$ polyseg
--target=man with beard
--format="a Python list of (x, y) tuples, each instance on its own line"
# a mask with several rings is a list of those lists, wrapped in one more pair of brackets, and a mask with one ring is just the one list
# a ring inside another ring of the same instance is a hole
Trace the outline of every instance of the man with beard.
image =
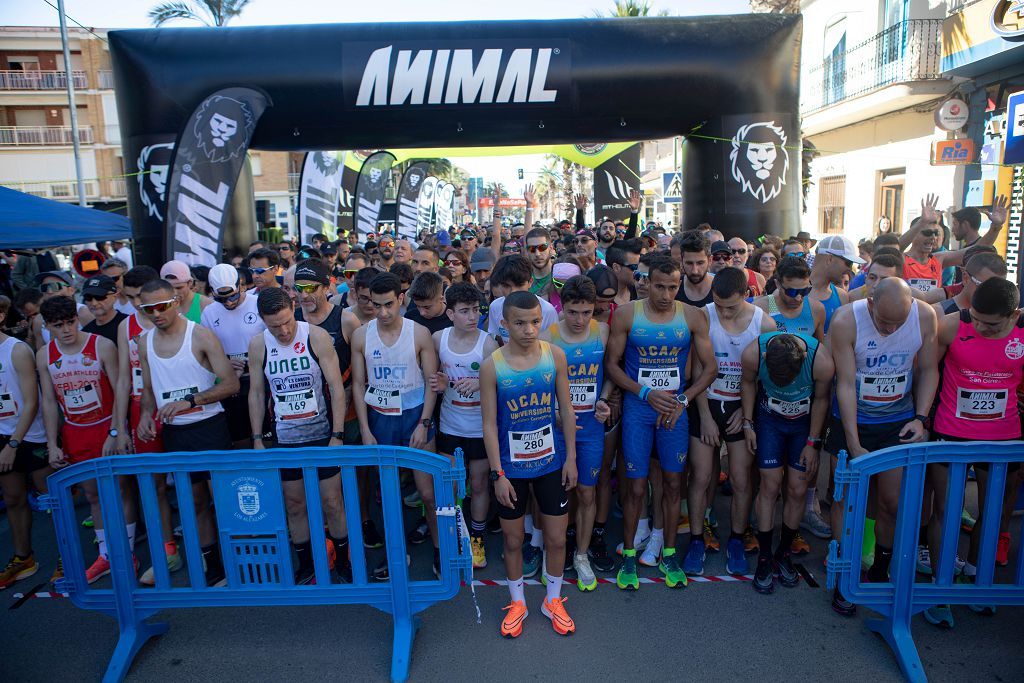
[(533, 228), (525, 236), (526, 256), (530, 263), (532, 270), (532, 282), (528, 291), (538, 296), (545, 296), (552, 281), (552, 251), (548, 231), (543, 228)]
[[(964, 250), (936, 252), (941, 243), (942, 228), (939, 224), (939, 212), (935, 209), (939, 198), (935, 195), (929, 195), (926, 200), (922, 200), (920, 217), (913, 222), (910, 229), (900, 237), (900, 247), (906, 250), (903, 277), (911, 287), (920, 291), (927, 292), (942, 285), (942, 271), (945, 267), (963, 265)], [(1004, 224), (1007, 215), (1005, 198), (1001, 196), (987, 214), (991, 221), (991, 229), (975, 242), (979, 245), (993, 245)]]
[(972, 207), (967, 207), (952, 213), (951, 229), (953, 237), (967, 247), (974, 245), (981, 239), (980, 232), (981, 218), (982, 212), (987, 216), (994, 226), (999, 218), (1004, 223), (1008, 199), (1003, 195), (998, 195), (991, 209), (983, 211)]
[(713, 277), (709, 272), (710, 245), (707, 239), (701, 232), (691, 231), (684, 234), (679, 244), (682, 257), (682, 269), (684, 278), (676, 296), (678, 301), (700, 308), (709, 304), (714, 300), (711, 291)]
[(379, 259), (378, 266), (385, 271), (389, 269), (391, 265), (397, 262), (395, 257), (396, 253), (396, 242), (391, 236), (383, 235), (377, 244), (377, 247)]

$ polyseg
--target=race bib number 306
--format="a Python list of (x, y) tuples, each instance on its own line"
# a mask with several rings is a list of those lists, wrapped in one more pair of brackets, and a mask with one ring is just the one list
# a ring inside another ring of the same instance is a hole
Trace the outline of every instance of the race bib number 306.
[(643, 387), (647, 387), (652, 390), (671, 391), (678, 391), (680, 387), (680, 374), (678, 366), (672, 366), (661, 368), (640, 368), (637, 381)]
[(553, 425), (549, 424), (537, 430), (524, 432), (520, 431), (509, 431), (508, 440), (510, 457), (513, 462), (523, 462), (536, 461), (554, 454)]

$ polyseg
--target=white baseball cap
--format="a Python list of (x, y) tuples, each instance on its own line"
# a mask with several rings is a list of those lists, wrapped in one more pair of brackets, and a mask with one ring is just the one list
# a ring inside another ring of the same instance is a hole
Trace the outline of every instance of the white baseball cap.
[(210, 269), (207, 282), (211, 290), (215, 293), (222, 289), (230, 288), (237, 291), (239, 280), (239, 274), (236, 268), (229, 264), (220, 263), (214, 266)]
[(831, 254), (855, 264), (864, 264), (865, 260), (859, 257), (857, 248), (852, 241), (843, 235), (829, 235), (818, 242), (815, 252), (818, 254)]

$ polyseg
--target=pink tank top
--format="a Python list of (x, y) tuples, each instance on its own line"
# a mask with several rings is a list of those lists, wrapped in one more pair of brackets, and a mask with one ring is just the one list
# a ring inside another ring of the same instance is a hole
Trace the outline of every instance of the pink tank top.
[(1021, 438), (1021, 426), (1018, 414), (1016, 390), (1021, 383), (1024, 369), (1024, 315), (1006, 338), (990, 339), (979, 336), (972, 323), (969, 310), (963, 310), (957, 333), (945, 356), (939, 402), (934, 421), (935, 430), (941, 434), (974, 440), (1007, 440)]

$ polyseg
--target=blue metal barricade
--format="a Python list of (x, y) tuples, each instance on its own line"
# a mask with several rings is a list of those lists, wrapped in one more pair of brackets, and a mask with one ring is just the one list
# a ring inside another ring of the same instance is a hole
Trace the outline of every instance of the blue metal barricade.
[[(391, 679), (399, 681), (407, 677), (416, 622), (413, 616), (435, 603), (456, 596), (464, 576), (471, 580), (471, 551), (461, 532), (465, 525), (454, 498), (465, 496), (465, 472), (460, 449), (454, 459), (410, 448), (346, 446), (338, 447), (115, 456), (88, 461), (59, 471), (50, 477), (47, 504), (52, 511), (66, 577), (57, 583), (76, 606), (116, 616), (121, 634), (103, 681), (122, 681), (140, 647), (152, 636), (166, 632), (168, 624), (144, 622), (162, 609), (207, 606), (365, 604), (391, 614), (394, 621)], [(437, 508), (441, 574), (437, 580), (411, 581), (408, 573), (399, 467), (431, 474)], [(71, 487), (91, 479), (97, 480), (110, 561), (112, 588), (93, 588), (87, 584)], [(352, 584), (331, 584), (317, 468), (340, 466), (353, 575)], [(316, 580), (315, 585), (295, 585), (279, 468), (302, 468)], [(363, 546), (356, 467), (377, 467), (380, 479), (389, 581), (369, 583)], [(227, 586), (206, 587), (189, 474), (208, 471), (216, 512), (219, 546), (227, 578)], [(154, 474), (171, 473), (175, 485), (189, 585), (173, 585), (166, 564)], [(139, 491), (139, 517), (145, 520), (154, 569), (155, 587), (139, 585), (126, 532), (119, 482), (120, 477), (135, 478)]]
[[(1018, 542), (1013, 583), (994, 583), (995, 560), (1004, 490), (1010, 463), (1024, 462), (1024, 441), (1004, 442), (935, 442), (892, 447), (848, 461), (846, 451), (841, 451), (835, 475), (836, 491), (834, 504), (842, 504), (845, 517), (841, 543), (831, 542), (828, 559), (828, 589), (838, 585), (845, 599), (878, 612), (883, 618), (867, 620), (867, 627), (883, 636), (893, 651), (905, 676), (912, 681), (927, 681), (910, 629), (912, 616), (939, 604), (1024, 605), (1024, 544)], [(861, 577), (860, 561), (871, 476), (901, 468), (902, 476), (889, 583), (872, 583)], [(954, 583), (954, 568), (967, 473), (969, 465), (988, 465), (989, 477), (981, 523), (981, 535), (975, 583)], [(927, 465), (947, 462), (949, 483), (942, 526), (941, 552), (931, 558), (936, 569), (931, 582), (916, 582), (916, 555)]]

